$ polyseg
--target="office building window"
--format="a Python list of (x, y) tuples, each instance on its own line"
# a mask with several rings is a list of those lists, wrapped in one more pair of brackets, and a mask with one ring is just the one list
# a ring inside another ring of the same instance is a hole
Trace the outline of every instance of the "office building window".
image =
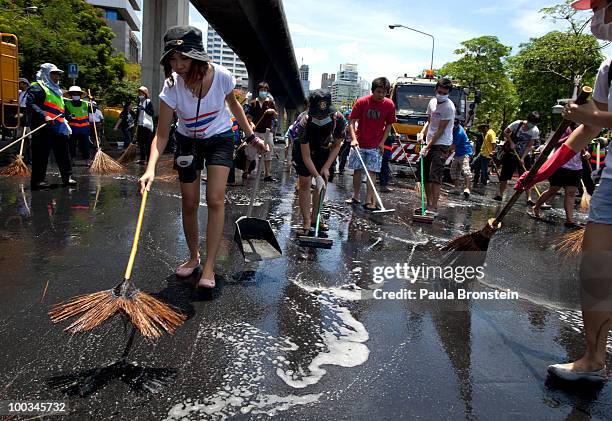
[(118, 20), (118, 12), (115, 10), (106, 10), (105, 13), (105, 18), (108, 20)]

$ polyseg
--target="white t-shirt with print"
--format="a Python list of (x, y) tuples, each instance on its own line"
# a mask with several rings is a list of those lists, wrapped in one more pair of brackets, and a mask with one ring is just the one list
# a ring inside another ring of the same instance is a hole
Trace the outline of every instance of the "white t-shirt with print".
[(224, 67), (210, 62), (213, 67), (214, 73), (212, 84), (207, 94), (201, 99), (199, 109), (199, 116), (195, 116), (198, 105), (198, 98), (186, 87), (183, 78), (173, 72), (172, 77), (174, 82), (173, 86), (166, 80), (159, 98), (177, 113), (178, 121), (177, 131), (187, 137), (203, 139), (231, 130), (232, 124), (229, 111), (226, 107), (225, 97), (234, 90), (236, 81), (233, 75)]
[(515, 138), (517, 153), (521, 156), (530, 141), (538, 141), (540, 134), (539, 128), (535, 126), (525, 131), (522, 126), (524, 122), (523, 120), (516, 120), (507, 127), (511, 131), (512, 135), (516, 134), (516, 140)]
[[(593, 94), (593, 99), (598, 102), (608, 104), (608, 111), (612, 111), (612, 91), (608, 83), (608, 74), (612, 61), (612, 57), (608, 57), (602, 64), (599, 69)], [(605, 168), (602, 174), (602, 178), (612, 179), (612, 147), (608, 144), (605, 162)]]
[(429, 103), (427, 109), (427, 113), (430, 118), (427, 136), (427, 143), (429, 143), (438, 129), (441, 121), (450, 120), (444, 131), (435, 144), (435, 145), (450, 146), (453, 141), (453, 122), (455, 118), (455, 104), (449, 99), (439, 104), (436, 98), (432, 98)]

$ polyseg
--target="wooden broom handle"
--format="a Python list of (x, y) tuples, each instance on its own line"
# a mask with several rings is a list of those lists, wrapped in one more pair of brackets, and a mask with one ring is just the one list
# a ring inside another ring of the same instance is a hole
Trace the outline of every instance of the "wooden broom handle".
[(94, 129), (94, 133), (96, 141), (96, 145), (98, 150), (100, 149), (100, 145), (97, 132), (97, 128), (96, 126), (92, 103), (92, 97), (90, 91), (90, 89), (88, 89), (89, 104), (89, 108), (91, 113), (94, 120), (92, 123)]
[(0, 152), (2, 152), (19, 142), (22, 141), (28, 136), (43, 128), (51, 121), (53, 121), (60, 117), (61, 117), (65, 114), (60, 114), (56, 116), (53, 119), (42, 124), (38, 127), (36, 129), (32, 130), (18, 139), (17, 139), (13, 141), (9, 144), (0, 149)]
[[(529, 184), (531, 180), (535, 177), (538, 171), (548, 158), (553, 149), (557, 147), (561, 138), (565, 133), (571, 122), (564, 119), (560, 124), (555, 132), (542, 151), (523, 182), (524, 185)], [(496, 217), (492, 223), (493, 227), (496, 228), (506, 215), (519, 198), (523, 192), (517, 190), (508, 202)], [(589, 87), (583, 87), (575, 102), (576, 104), (581, 105), (586, 103), (593, 90)]]
[(125, 281), (130, 279), (134, 261), (137, 252), (140, 235), (148, 193), (148, 189), (144, 189), (141, 202), (137, 223), (132, 246), (127, 266), (124, 277)]

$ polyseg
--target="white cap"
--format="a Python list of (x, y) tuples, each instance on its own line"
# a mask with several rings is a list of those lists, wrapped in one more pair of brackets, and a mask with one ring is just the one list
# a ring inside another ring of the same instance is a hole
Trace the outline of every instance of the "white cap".
[(58, 68), (55, 64), (50, 63), (46, 63), (42, 65), (41, 64), (41, 68), (45, 67), (48, 69), (49, 73), (56, 72), (60, 73), (64, 73), (64, 71)]
[(68, 91), (70, 93), (76, 92), (77, 93), (83, 93), (83, 91), (80, 87), (75, 85), (76, 86), (71, 86)]

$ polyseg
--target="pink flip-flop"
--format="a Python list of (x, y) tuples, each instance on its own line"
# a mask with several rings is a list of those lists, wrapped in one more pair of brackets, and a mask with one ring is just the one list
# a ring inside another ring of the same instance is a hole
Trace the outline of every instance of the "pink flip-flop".
[(192, 268), (180, 266), (178, 267), (177, 268), (175, 272), (177, 276), (182, 277), (188, 277), (192, 275), (196, 268), (200, 267), (200, 260), (198, 260), (198, 262), (196, 266)]
[(216, 284), (215, 278), (214, 273), (212, 279), (207, 279), (202, 276), (199, 281), (197, 286), (198, 288), (211, 289), (215, 288)]

